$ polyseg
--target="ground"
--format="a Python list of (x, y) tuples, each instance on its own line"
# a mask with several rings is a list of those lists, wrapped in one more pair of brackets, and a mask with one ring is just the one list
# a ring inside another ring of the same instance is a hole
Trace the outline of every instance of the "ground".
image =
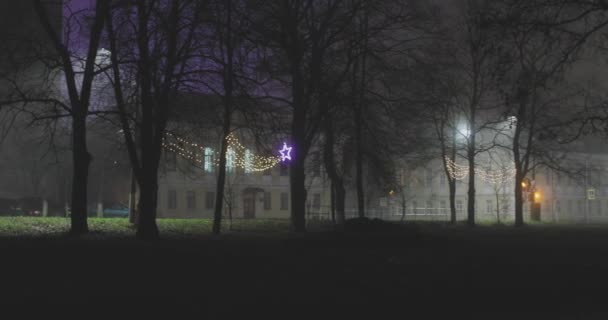
[(136, 315), (163, 315), (168, 319), (179, 319), (184, 313), (197, 313), (199, 319), (280, 317), (285, 319), (346, 318), (386, 319), (390, 318), (443, 319), (447, 317), (458, 319), (607, 319), (608, 310), (605, 306), (608, 283), (608, 226), (531, 225), (521, 229), (505, 226), (481, 226), (474, 228), (436, 224), (417, 224), (386, 232), (351, 232), (333, 233), (315, 225), (307, 235), (293, 235), (285, 232), (286, 221), (235, 221), (235, 229), (218, 238), (209, 236), (209, 220), (167, 220), (159, 222), (164, 239), (156, 242), (140, 242), (132, 239), (133, 232), (123, 219), (91, 219), (92, 234), (78, 240), (61, 237), (67, 223), (64, 219), (22, 218), (2, 218), (0, 222), (0, 251), (2, 255), (2, 270), (0, 284), (2, 311), (13, 309), (22, 313), (39, 312), (63, 314), (66, 310), (81, 310), (89, 313), (114, 315), (132, 312)]

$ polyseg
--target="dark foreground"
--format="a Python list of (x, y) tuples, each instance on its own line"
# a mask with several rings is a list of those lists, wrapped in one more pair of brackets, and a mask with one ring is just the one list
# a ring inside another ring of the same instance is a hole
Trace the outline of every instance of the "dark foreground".
[(532, 226), (518, 230), (508, 227), (479, 227), (472, 230), (464, 227), (423, 226), (418, 233), (410, 228), (403, 232), (385, 234), (335, 233), (312, 233), (302, 236), (230, 233), (216, 240), (206, 236), (183, 239), (166, 239), (152, 243), (117, 238), (69, 240), (60, 238), (40, 239), (1, 238), (0, 314), (14, 310), (20, 314), (43, 313), (49, 316), (79, 313), (85, 319), (103, 315), (115, 318), (126, 316), (158, 316), (165, 319), (263, 318), (302, 319), (332, 318), (401, 319), (582, 319), (608, 319), (608, 227), (548, 227)]

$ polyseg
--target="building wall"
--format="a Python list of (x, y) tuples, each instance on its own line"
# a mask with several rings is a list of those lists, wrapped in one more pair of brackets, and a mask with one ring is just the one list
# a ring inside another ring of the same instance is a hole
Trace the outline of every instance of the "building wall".
[[(207, 172), (202, 168), (194, 166), (188, 161), (177, 156), (175, 169), (164, 160), (159, 181), (158, 206), (158, 218), (209, 218), (213, 217), (216, 185), (216, 172)], [(276, 166), (267, 172), (258, 172), (246, 173), (242, 170), (236, 169), (226, 177), (225, 196), (232, 200), (225, 203), (223, 212), (224, 216), (228, 216), (230, 202), (232, 208), (232, 217), (237, 218), (245, 218), (245, 202), (248, 195), (254, 195), (255, 218), (289, 218), (291, 206), (289, 183), (289, 176), (281, 173), (281, 166)], [(313, 215), (321, 214), (328, 216), (330, 197), (329, 188), (320, 171), (318, 178), (314, 173), (308, 176), (306, 186), (308, 191), (307, 202), (307, 213)], [(194, 207), (188, 208), (188, 192), (192, 192), (195, 196)], [(282, 207), (282, 194), (287, 194), (287, 205)], [(208, 192), (213, 198), (213, 202), (207, 203)], [(265, 206), (265, 199), (269, 194), (270, 198), (268, 202), (269, 206)], [(175, 203), (169, 198), (175, 196)], [(171, 153), (165, 151), (166, 155)]]
[[(529, 174), (533, 187), (540, 193), (541, 213), (541, 221), (568, 222), (608, 222), (608, 156), (601, 154), (588, 154), (572, 153), (562, 164), (559, 170), (540, 167)], [(375, 209), (379, 212), (388, 212), (387, 217), (400, 218), (402, 214), (403, 204), (401, 191), (405, 193), (406, 217), (424, 219), (449, 220), (449, 192), (442, 162), (437, 159), (429, 162), (424, 168), (403, 169), (405, 173), (402, 179), (405, 187), (394, 194), (380, 199)], [(496, 185), (485, 181), (477, 175), (476, 184), (476, 217), (481, 220), (497, 221), (496, 194)], [(513, 179), (508, 179), (499, 189), (500, 216), (501, 220), (512, 220), (514, 215), (514, 188)], [(457, 182), (456, 193), (456, 202), (462, 204), (462, 209), (457, 211), (457, 217), (461, 220), (466, 219), (468, 176)], [(529, 219), (530, 203), (527, 199), (524, 205), (525, 218)], [(592, 200), (587, 199), (587, 189), (594, 189), (596, 198)], [(478, 161), (484, 161), (482, 156)]]

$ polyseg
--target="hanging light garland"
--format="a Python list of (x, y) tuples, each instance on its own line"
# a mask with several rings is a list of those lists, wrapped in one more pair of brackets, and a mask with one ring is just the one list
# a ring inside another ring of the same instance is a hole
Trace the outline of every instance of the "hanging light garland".
[[(511, 168), (503, 168), (499, 170), (484, 170), (480, 168), (475, 168), (475, 173), (484, 181), (491, 184), (498, 184), (503, 183), (509, 180), (514, 178), (515, 174), (515, 169), (513, 165)], [(469, 166), (459, 165), (450, 159), (451, 158), (445, 157), (446, 162), (448, 171), (450, 175), (453, 179), (460, 180), (464, 180), (467, 176), (469, 172)]]
[(453, 179), (460, 180), (464, 180), (464, 179), (468, 174), (468, 166), (465, 166), (459, 165), (450, 159), (451, 158), (445, 157), (446, 162), (448, 171), (450, 175)]
[[(232, 133), (226, 137), (227, 145), (227, 151), (226, 155), (227, 161), (230, 167), (235, 166), (243, 169), (247, 172), (258, 172), (270, 169), (277, 165), (281, 161), (281, 157), (273, 156), (268, 157), (255, 155), (248, 149), (243, 146)], [(200, 144), (191, 142), (172, 134), (167, 133), (165, 137), (162, 141), (162, 146), (167, 150), (175, 153), (181, 157), (196, 163), (204, 163), (205, 156), (209, 156), (209, 149)], [(215, 165), (219, 167), (219, 152), (212, 153), (214, 159)], [(167, 139), (174, 139), (178, 142), (168, 142)]]

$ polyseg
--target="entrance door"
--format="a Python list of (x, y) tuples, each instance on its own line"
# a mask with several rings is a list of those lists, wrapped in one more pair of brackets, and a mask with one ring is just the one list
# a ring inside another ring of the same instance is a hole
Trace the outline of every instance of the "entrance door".
[(243, 199), (244, 203), (243, 206), (244, 210), (243, 215), (244, 218), (249, 219), (255, 218), (255, 193), (253, 192), (247, 192), (246, 194), (245, 192)]

